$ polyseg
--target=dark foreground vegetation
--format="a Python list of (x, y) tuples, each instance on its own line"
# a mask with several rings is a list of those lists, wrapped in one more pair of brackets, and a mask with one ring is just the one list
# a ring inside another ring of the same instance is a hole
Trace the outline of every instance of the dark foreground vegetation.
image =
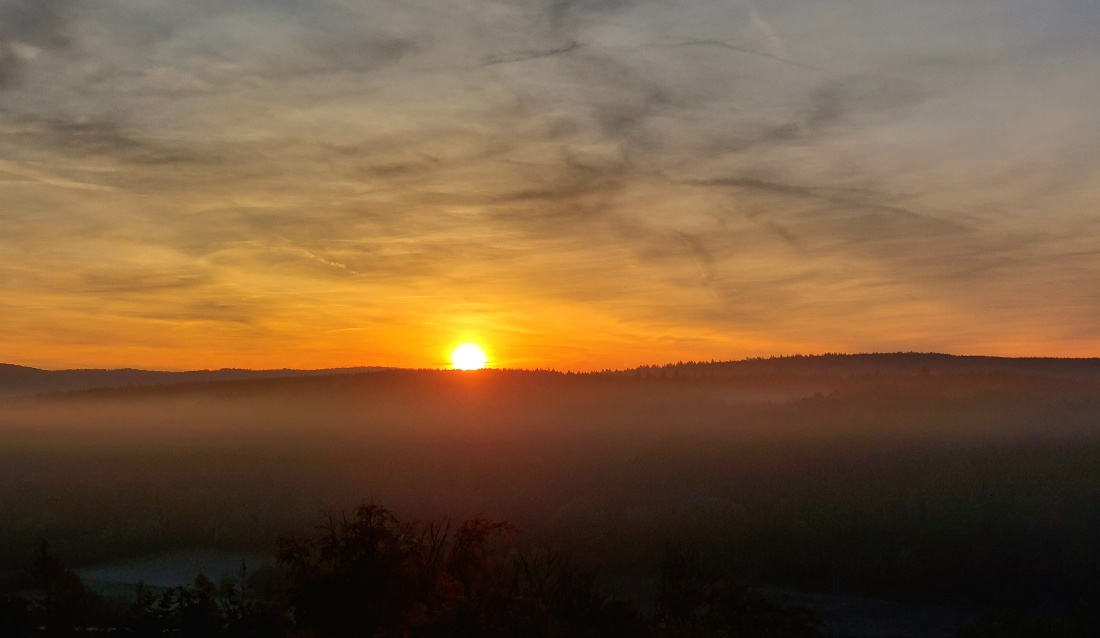
[[(428, 638), (439, 637), (534, 638), (618, 636), (660, 638), (814, 638), (824, 636), (821, 621), (807, 610), (782, 608), (731, 578), (710, 572), (696, 549), (668, 542), (656, 568), (652, 598), (644, 602), (606, 595), (597, 569), (560, 548), (520, 543), (512, 524), (476, 517), (453, 527), (450, 522), (402, 523), (387, 508), (368, 502), (350, 514), (327, 515), (312, 537), (279, 538), (274, 567), (223, 575), (217, 583), (202, 574), (191, 585), (152, 589), (139, 582), (132, 593), (110, 598), (91, 592), (43, 541), (21, 577), (0, 591), (0, 634), (6, 638), (59, 637), (106, 633), (119, 636), (194, 638)], [(1082, 604), (1056, 613), (995, 614), (964, 627), (957, 638), (1085, 638), (1100, 635), (1100, 607)]]
[(669, 544), (658, 569), (656, 594), (651, 611), (601, 593), (597, 574), (574, 557), (551, 547), (532, 548), (518, 545), (511, 524), (476, 517), (453, 527), (448, 523), (403, 524), (388, 510), (373, 503), (361, 506), (353, 513), (327, 517), (313, 538), (280, 538), (276, 558), (280, 569), (249, 573), (243, 567), (239, 579), (225, 577), (218, 584), (201, 575), (193, 585), (166, 589), (157, 595), (141, 584), (131, 599), (106, 600), (89, 592), (44, 543), (36, 552), (26, 575), (26, 594), (7, 594), (0, 598), (0, 633), (13, 638), (36, 635), (66, 636), (104, 630), (123, 636), (177, 636), (181, 638), (254, 637), (378, 638), (387, 637), (500, 637), (644, 636), (663, 637), (718, 636), (768, 636), (798, 638), (818, 637), (820, 623), (809, 612), (786, 610), (755, 595), (732, 581), (707, 575), (696, 552)]
[[(522, 548), (548, 542), (598, 574), (599, 595), (630, 602), (642, 624), (656, 632), (657, 563), (668, 547), (694, 547), (704, 574), (728, 574), (785, 607), (783, 591), (951, 607), (965, 619), (919, 635), (951, 636), (971, 620), (968, 636), (1011, 636), (1021, 626), (1034, 636), (1097, 635), (1089, 610), (1100, 600), (1100, 368), (1096, 361), (962, 359), (932, 355), (876, 355), (864, 357), (808, 357), (723, 364), (688, 364), (591, 375), (512, 371), (451, 372), (377, 371), (368, 374), (109, 389), (7, 400), (0, 408), (0, 582), (16, 583), (42, 537), (56, 553), (82, 567), (187, 548), (272, 553), (271, 538), (314, 538), (303, 513), (347, 509), (365, 498), (392, 504), (411, 520), (468, 520), (481, 511), (515, 522), (525, 542), (504, 552), (504, 537), (494, 536), (490, 547), (504, 564)], [(826, 634), (892, 635), (842, 628), (819, 610)], [(215, 600), (228, 619), (227, 596)], [(249, 601), (267, 600), (252, 590)]]

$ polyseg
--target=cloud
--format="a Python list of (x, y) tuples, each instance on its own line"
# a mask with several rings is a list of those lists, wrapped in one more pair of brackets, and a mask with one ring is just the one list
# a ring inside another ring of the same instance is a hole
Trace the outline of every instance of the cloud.
[(41, 47), (57, 48), (68, 45), (70, 41), (67, 25), (66, 13), (74, 6), (72, 0), (3, 0), (0, 4), (0, 33), (4, 39), (16, 39), (24, 43)]
[(25, 145), (40, 148), (51, 148), (70, 157), (103, 157), (133, 165), (149, 167), (165, 164), (175, 164), (199, 161), (203, 159), (186, 150), (155, 142), (110, 120), (94, 120), (83, 118), (72, 120), (38, 118), (32, 115), (11, 116), (0, 111), (0, 121), (5, 124), (13, 141), (17, 140)]
[(549, 49), (512, 51), (507, 53), (492, 54), (483, 59), (482, 64), (484, 65), (505, 64), (563, 55), (575, 50), (583, 45), (573, 40), (567, 44)]
[[(1, 246), (20, 257), (23, 278), (41, 282), (40, 295), (83, 288), (90, 303), (119, 304), (136, 317), (141, 295), (178, 296), (178, 316), (245, 317), (338, 332), (347, 326), (320, 307), (406, 326), (413, 306), (377, 310), (369, 299), (441, 297), (439, 315), (466, 316), (456, 298), (523, 306), (524, 317), (584, 312), (635, 336), (676, 316), (683, 335), (752, 334), (767, 343), (861, 342), (851, 320), (869, 309), (882, 323), (868, 326), (865, 350), (910, 319), (921, 339), (955, 321), (976, 325), (1023, 306), (1013, 288), (1029, 290), (1068, 325), (1098, 309), (1097, 300), (1074, 293), (1098, 274), (1088, 259), (1098, 248), (1089, 220), (1100, 173), (1096, 43), (1082, 35), (1096, 22), (1092, 2), (1061, 0), (1040, 13), (1022, 0), (989, 5), (973, 0), (942, 6), (877, 0), (702, 2), (679, 8), (657, 0), (509, 1), (483, 5), (466, 0), (342, 2), (0, 1), (0, 178), (6, 191)], [(1003, 330), (1054, 332), (1024, 311)], [(235, 281), (266, 299), (245, 311)], [(132, 278), (95, 265), (105, 259), (138, 271)], [(325, 325), (309, 323), (310, 303)], [(79, 273), (61, 283), (56, 272)]]
[(17, 81), (22, 68), (37, 57), (41, 49), (60, 49), (68, 46), (70, 41), (66, 26), (65, 13), (72, 4), (69, 0), (1, 0), (0, 5), (0, 91)]

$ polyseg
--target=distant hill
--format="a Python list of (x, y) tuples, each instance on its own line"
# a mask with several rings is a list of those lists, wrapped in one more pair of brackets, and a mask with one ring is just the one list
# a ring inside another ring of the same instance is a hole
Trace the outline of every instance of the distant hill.
[(927, 373), (948, 374), (1011, 374), (1065, 378), (1083, 378), (1100, 379), (1100, 358), (1015, 358), (980, 356), (962, 356), (938, 353), (869, 353), (865, 354), (847, 354), (801, 355), (718, 362), (683, 362), (661, 366), (644, 366), (616, 374), (639, 375), (716, 376), (799, 375), (840, 377), (872, 375), (915, 375)]
[(376, 367), (358, 367), (317, 370), (301, 370), (289, 369), (265, 370), (228, 369), (173, 372), (130, 369), (80, 369), (52, 371), (10, 364), (0, 364), (0, 397), (4, 397), (105, 388), (136, 386), (169, 385), (191, 383), (312, 376), (325, 376), (371, 372), (385, 369)]
[[(772, 396), (757, 387), (746, 398), (782, 399), (838, 389), (837, 382), (875, 377), (907, 377), (925, 375), (1004, 375), (1020, 377), (1100, 381), (1100, 358), (1011, 358), (976, 356), (960, 356), (936, 353), (874, 353), (870, 354), (831, 354), (748, 359), (735, 361), (690, 362), (584, 374), (589, 377), (728, 379), (740, 385), (782, 385), (786, 390)], [(198, 384), (197, 391), (208, 392), (210, 383), (256, 381), (283, 379), (278, 385), (248, 385), (254, 391), (284, 391), (295, 378), (314, 378), (311, 387), (327, 383), (321, 378), (391, 371), (403, 379), (433, 379), (431, 372), (377, 367), (359, 367), (313, 370), (280, 369), (276, 370), (229, 369), (171, 372), (130, 369), (103, 370), (89, 369), (52, 371), (0, 363), (0, 398), (49, 393), (100, 389)], [(539, 377), (566, 376), (562, 373), (542, 371)]]

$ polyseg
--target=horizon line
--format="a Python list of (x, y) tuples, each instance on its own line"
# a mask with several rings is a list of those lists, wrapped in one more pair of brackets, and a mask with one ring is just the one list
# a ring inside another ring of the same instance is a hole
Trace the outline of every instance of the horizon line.
[[(534, 368), (486, 366), (483, 370), (502, 371), (552, 372), (582, 374), (623, 372), (644, 369), (659, 369), (687, 365), (713, 365), (806, 358), (886, 356), (935, 356), (965, 359), (991, 359), (1025, 361), (1100, 361), (1100, 356), (1087, 357), (1031, 356), (1011, 356), (980, 354), (961, 354), (933, 351), (882, 351), (848, 352), (830, 351), (826, 352), (746, 357), (740, 359), (680, 360), (675, 362), (642, 364), (633, 367), (592, 369), (588, 371), (540, 367)], [(182, 369), (161, 369), (126, 366), (122, 367), (46, 368), (0, 361), (0, 366), (45, 372), (139, 372), (171, 374), (227, 372), (298, 372), (383, 371), (450, 371), (463, 372), (447, 366), (433, 367), (408, 367), (365, 364), (361, 365), (324, 368), (254, 368), (232, 367)]]

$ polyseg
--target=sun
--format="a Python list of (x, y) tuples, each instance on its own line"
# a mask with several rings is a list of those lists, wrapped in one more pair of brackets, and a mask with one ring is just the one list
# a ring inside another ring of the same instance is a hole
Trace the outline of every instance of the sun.
[(469, 343), (463, 343), (456, 347), (451, 353), (451, 357), (453, 368), (457, 370), (476, 370), (484, 368), (488, 359), (482, 348), (475, 344)]

